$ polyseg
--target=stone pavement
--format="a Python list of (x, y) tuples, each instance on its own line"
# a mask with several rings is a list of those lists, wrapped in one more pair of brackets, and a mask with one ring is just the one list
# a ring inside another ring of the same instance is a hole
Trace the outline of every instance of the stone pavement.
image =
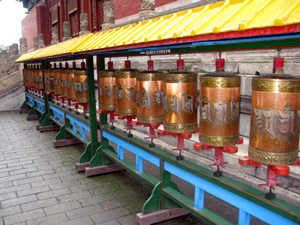
[[(43, 224), (82, 225), (97, 224), (106, 225), (135, 224), (136, 213), (140, 212), (145, 201), (151, 195), (151, 190), (127, 172), (122, 172), (86, 178), (84, 173), (77, 173), (75, 165), (84, 149), (83, 145), (74, 146), (55, 149), (51, 146), (57, 132), (40, 133), (35, 127), (38, 121), (26, 121), (26, 114), (19, 114), (13, 110), (12, 112), (0, 112), (0, 225), (24, 225)], [(160, 224), (168, 225), (205, 224), (198, 219), (190, 215)]]

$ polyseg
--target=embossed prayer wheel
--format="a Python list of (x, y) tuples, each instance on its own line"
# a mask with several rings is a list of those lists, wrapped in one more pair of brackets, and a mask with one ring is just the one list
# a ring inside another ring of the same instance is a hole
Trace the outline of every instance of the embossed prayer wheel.
[(32, 87), (36, 88), (36, 66), (33, 66), (31, 70), (31, 83)]
[(88, 89), (87, 71), (84, 69), (77, 69), (75, 70), (74, 71), (74, 76), (75, 88), (76, 102), (79, 103), (87, 103), (89, 102)]
[(199, 139), (201, 143), (212, 146), (228, 146), (237, 144), (239, 139), (239, 125), (240, 103), (240, 77), (229, 73), (221, 72), (215, 72), (217, 73), (208, 74), (200, 77), (200, 120)]
[(60, 71), (61, 87), (61, 94), (63, 97), (67, 97), (68, 95), (68, 88), (67, 81), (68, 83), (67, 76), (67, 69), (61, 69)]
[(298, 115), (300, 107), (299, 103), (300, 83), (300, 79), (292, 75), (280, 74), (270, 74), (262, 76), (253, 79), (252, 86), (252, 105), (251, 124), (249, 146), (248, 153), (250, 158), (255, 161), (263, 164), (272, 165), (289, 165), (294, 163), (297, 161), (299, 140), (299, 119)]
[(74, 69), (68, 69), (66, 70), (67, 82), (68, 91), (67, 98), (70, 99), (76, 99), (75, 82), (74, 73)]
[(164, 75), (164, 95), (163, 99), (164, 111), (164, 129), (169, 132), (176, 133), (189, 133), (193, 132), (197, 130), (197, 108), (196, 104), (197, 90), (197, 73), (179, 71), (181, 72), (174, 72), (168, 73)]
[(59, 69), (54, 69), (55, 79), (55, 93), (56, 95), (60, 95), (62, 94), (61, 87), (61, 74), (60, 76), (61, 72), (61, 68)]
[(163, 122), (164, 118), (164, 111), (162, 99), (163, 97), (163, 78), (164, 74), (160, 72), (156, 71), (145, 71), (137, 74), (136, 81), (136, 89), (137, 117), (137, 121), (143, 123), (159, 123)]
[(41, 90), (43, 89), (43, 75), (42, 71), (41, 66), (38, 66), (38, 68), (36, 72), (36, 85), (37, 85), (36, 87)]
[(135, 96), (136, 88), (136, 76), (138, 72), (137, 70), (131, 69), (123, 69), (125, 70), (116, 71), (116, 110), (118, 115), (129, 116), (135, 115), (137, 114), (136, 105), (136, 100)]
[(105, 70), (103, 71), (99, 71), (99, 76), (98, 80), (99, 82), (98, 86), (99, 86), (100, 105), (100, 109), (107, 111), (115, 111), (116, 109), (116, 93), (115, 95), (116, 89), (116, 83), (115, 70)]
[(55, 69), (49, 69), (48, 74), (49, 72), (49, 92), (54, 93), (55, 93)]

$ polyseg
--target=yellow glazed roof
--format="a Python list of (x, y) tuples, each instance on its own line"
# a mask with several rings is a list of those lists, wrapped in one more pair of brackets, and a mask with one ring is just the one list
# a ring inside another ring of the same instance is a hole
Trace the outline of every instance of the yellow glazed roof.
[(179, 12), (145, 21), (128, 25), (97, 33), (78, 37), (43, 49), (36, 55), (20, 58), (16, 61), (24, 61), (58, 55), (96, 50), (120, 46), (179, 38), (184, 38), (201, 35), (234, 31), (240, 31), (252, 29), (279, 26), (283, 26), (300, 23), (300, 0), (226, 0), (226, 1)]
[(37, 53), (41, 51), (41, 49), (37, 49), (39, 50), (35, 50), (24, 54), (18, 58), (15, 62), (20, 62), (27, 61), (33, 58), (33, 56), (37, 54)]

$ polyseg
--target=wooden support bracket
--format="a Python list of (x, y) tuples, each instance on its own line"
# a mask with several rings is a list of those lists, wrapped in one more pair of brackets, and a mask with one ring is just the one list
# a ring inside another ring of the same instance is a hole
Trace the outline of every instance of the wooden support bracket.
[(41, 115), (29, 115), (31, 116), (27, 116), (26, 120), (27, 118), (27, 121), (33, 120), (37, 120), (40, 119)]
[(100, 166), (91, 168), (89, 167), (85, 168), (85, 173), (87, 177), (93, 176), (95, 175), (99, 175), (113, 172), (120, 171), (124, 170), (125, 169), (117, 164), (113, 164), (113, 165), (104, 166)]
[(146, 225), (155, 224), (164, 221), (189, 214), (190, 212), (182, 208), (170, 208), (172, 209), (167, 209), (161, 210), (146, 214), (140, 213), (136, 214), (136, 220), (137, 224), (142, 225)]
[(87, 167), (89, 167), (89, 162), (84, 162), (86, 163), (76, 163), (76, 168), (77, 172), (84, 172)]
[(57, 148), (59, 147), (63, 147), (72, 145), (81, 144), (81, 143), (78, 139), (74, 138), (69, 138), (71, 139), (55, 140), (53, 142), (53, 147)]
[(56, 131), (60, 130), (60, 126), (58, 125), (56, 125), (42, 126), (40, 124), (39, 128), (40, 132)]

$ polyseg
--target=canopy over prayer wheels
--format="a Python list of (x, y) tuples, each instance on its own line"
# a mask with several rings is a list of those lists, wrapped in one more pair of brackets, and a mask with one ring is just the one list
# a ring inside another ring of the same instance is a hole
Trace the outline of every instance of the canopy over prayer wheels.
[(135, 95), (136, 89), (136, 78), (138, 71), (133, 69), (123, 69), (125, 70), (116, 71), (116, 95), (117, 99), (116, 104), (116, 110), (118, 115), (127, 116), (132, 116), (137, 114), (136, 103), (136, 99)]
[(164, 129), (169, 132), (174, 133), (189, 133), (193, 132), (197, 130), (197, 109), (196, 105), (197, 89), (197, 73), (179, 71), (181, 72), (176, 72), (168, 73), (164, 75), (164, 92), (165, 96), (163, 97), (164, 111)]
[(199, 138), (201, 143), (212, 146), (228, 146), (237, 144), (239, 140), (239, 131), (240, 97), (240, 76), (222, 72), (215, 72), (217, 73), (208, 74), (200, 77), (200, 119)]
[(251, 124), (249, 146), (248, 152), (250, 159), (263, 164), (272, 165), (289, 165), (295, 163), (297, 160), (298, 154), (299, 136), (298, 132), (299, 126), (300, 106), (299, 102), (300, 92), (300, 79), (291, 75), (281, 74), (271, 74), (254, 78), (252, 85), (252, 105)]
[(138, 122), (145, 123), (162, 123), (164, 119), (164, 112), (162, 99), (163, 95), (163, 73), (156, 71), (145, 71), (137, 74), (136, 82), (137, 94), (136, 92), (137, 110), (137, 118)]

